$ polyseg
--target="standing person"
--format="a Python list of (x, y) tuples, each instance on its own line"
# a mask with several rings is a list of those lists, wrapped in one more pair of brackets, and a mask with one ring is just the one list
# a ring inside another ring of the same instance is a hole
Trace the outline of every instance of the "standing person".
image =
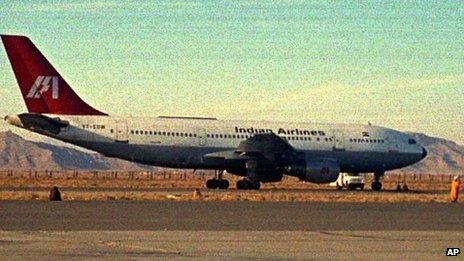
[(50, 190), (49, 199), (51, 201), (62, 201), (61, 194), (57, 186), (55, 186)]
[(451, 202), (457, 202), (458, 200), (459, 191), (460, 187), (460, 183), (459, 176), (455, 176), (453, 182), (451, 184), (451, 189), (450, 196)]

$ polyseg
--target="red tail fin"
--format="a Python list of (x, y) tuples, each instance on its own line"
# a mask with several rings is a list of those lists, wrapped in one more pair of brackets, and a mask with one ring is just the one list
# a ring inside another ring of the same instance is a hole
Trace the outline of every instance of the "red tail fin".
[(108, 115), (95, 109), (83, 101), (72, 89), (35, 46), (28, 37), (18, 36), (1, 35), (2, 40), (14, 72), (22, 94), (29, 112), (58, 114), (69, 115)]

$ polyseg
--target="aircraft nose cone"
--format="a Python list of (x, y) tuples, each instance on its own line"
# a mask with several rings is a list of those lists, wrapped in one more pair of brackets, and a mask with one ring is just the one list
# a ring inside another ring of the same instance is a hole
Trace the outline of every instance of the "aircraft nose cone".
[(427, 150), (424, 148), (422, 148), (422, 159), (424, 159), (427, 155)]

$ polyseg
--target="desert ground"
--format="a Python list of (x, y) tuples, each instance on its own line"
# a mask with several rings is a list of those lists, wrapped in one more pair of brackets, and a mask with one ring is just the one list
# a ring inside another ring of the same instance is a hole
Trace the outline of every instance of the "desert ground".
[[(213, 172), (194, 172), (166, 170), (153, 172), (107, 171), (85, 171), (81, 172), (73, 171), (6, 171), (0, 172), (0, 200), (47, 200), (50, 187), (58, 186), (64, 200), (179, 200), (232, 201), (236, 200), (251, 201), (291, 201), (340, 202), (447, 202), (450, 183), (452, 176), (448, 175), (437, 176), (433, 175), (418, 175), (396, 174), (386, 175), (383, 180), (383, 190), (379, 192), (374, 192), (370, 190), (371, 175), (365, 175), (366, 189), (362, 191), (339, 191), (327, 184), (315, 184), (301, 181), (291, 177), (285, 177), (282, 182), (272, 183), (264, 183), (260, 191), (240, 191), (235, 189), (235, 182), (241, 178), (225, 173), (224, 178), (228, 179), (231, 185), (228, 190), (214, 190), (206, 189), (204, 184), (206, 180), (215, 176)], [(402, 188), (401, 192), (396, 189), (398, 185)], [(405, 183), (409, 189), (403, 191)], [(200, 193), (194, 193), (197, 188)]]

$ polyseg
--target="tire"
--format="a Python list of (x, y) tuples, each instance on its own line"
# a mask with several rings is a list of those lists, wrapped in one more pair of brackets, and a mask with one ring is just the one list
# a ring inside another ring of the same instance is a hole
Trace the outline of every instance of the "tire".
[(344, 188), (337, 183), (336, 186), (337, 191), (338, 190), (342, 190)]
[(260, 187), (260, 183), (258, 182), (252, 182), (246, 179), (242, 179), (242, 180), (237, 181), (237, 189), (242, 190), (249, 190), (254, 189), (258, 190)]
[(206, 187), (209, 189), (214, 189), (218, 188), (219, 182), (216, 182), (219, 180), (214, 179), (210, 179), (206, 181)]
[(371, 183), (371, 187), (373, 191), (380, 191), (382, 187), (382, 183), (378, 181), (375, 181)]
[(237, 180), (236, 186), (237, 190), (242, 190), (246, 189), (245, 187), (244, 180), (239, 180), (238, 182)]
[(364, 189), (364, 185), (361, 185), (360, 188), (361, 191), (365, 190)]
[(218, 184), (219, 182), (218, 187), (220, 189), (228, 189), (230, 184), (229, 185), (229, 181), (225, 179), (221, 179), (223, 180), (218, 180)]

